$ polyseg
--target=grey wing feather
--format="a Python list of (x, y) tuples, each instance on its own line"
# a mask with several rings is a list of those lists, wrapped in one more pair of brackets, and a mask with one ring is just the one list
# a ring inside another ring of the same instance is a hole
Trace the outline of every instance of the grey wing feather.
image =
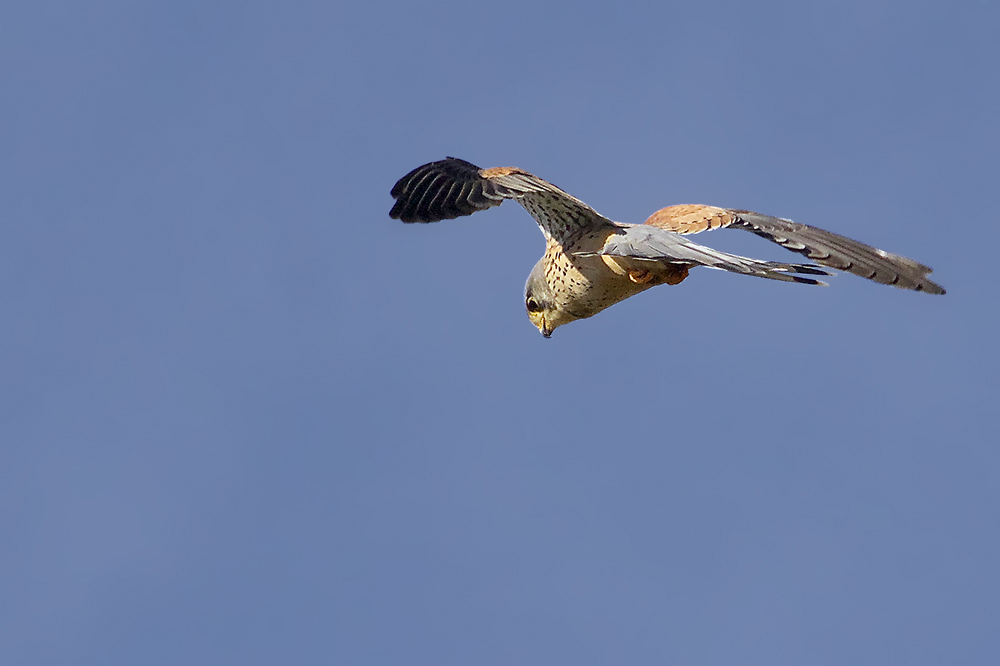
[(800, 277), (795, 274), (816, 275), (829, 275), (829, 273), (813, 265), (763, 261), (722, 252), (693, 242), (674, 232), (645, 225), (621, 225), (622, 232), (611, 236), (598, 254), (644, 260), (704, 266), (759, 277), (777, 280), (821, 285), (825, 283), (809, 278)]
[(946, 290), (926, 277), (933, 269), (912, 259), (884, 251), (868, 245), (834, 233), (782, 218), (778, 218), (744, 210), (732, 210), (737, 217), (729, 226), (749, 231), (791, 250), (802, 254), (819, 264), (846, 271), (882, 284), (934, 294), (944, 294)]

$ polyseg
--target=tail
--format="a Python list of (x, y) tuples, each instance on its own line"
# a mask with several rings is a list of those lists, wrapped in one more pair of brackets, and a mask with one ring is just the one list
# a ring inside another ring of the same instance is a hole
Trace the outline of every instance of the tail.
[(608, 237), (602, 249), (595, 253), (578, 253), (582, 256), (602, 255), (629, 258), (639, 261), (653, 261), (694, 266), (699, 265), (731, 272), (769, 279), (815, 285), (827, 284), (812, 278), (801, 277), (801, 275), (831, 275), (815, 265), (764, 261), (727, 253), (695, 243), (676, 233), (647, 225), (620, 225), (619, 230)]

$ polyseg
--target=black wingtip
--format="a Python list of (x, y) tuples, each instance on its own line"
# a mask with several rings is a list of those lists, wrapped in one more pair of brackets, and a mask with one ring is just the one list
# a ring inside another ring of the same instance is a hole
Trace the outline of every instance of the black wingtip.
[(428, 223), (465, 216), (500, 204), (502, 197), (496, 194), (494, 185), (481, 176), (479, 167), (467, 161), (452, 157), (425, 164), (413, 170), (400, 179), (391, 189), (390, 194), (396, 201), (389, 213), (390, 218), (409, 223)]
[(943, 287), (929, 280), (925, 279), (914, 288), (914, 291), (916, 291), (933, 295), (944, 295), (948, 292)]
[(818, 280), (810, 278), (806, 278), (795, 275), (788, 276), (796, 283), (803, 284), (828, 287), (829, 283)]

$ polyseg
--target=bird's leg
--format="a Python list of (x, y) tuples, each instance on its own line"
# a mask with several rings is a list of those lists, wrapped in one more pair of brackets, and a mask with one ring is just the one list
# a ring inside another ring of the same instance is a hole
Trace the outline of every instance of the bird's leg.
[(653, 274), (647, 269), (630, 269), (628, 272), (629, 280), (638, 284), (642, 284), (650, 282), (653, 278)]
[(666, 265), (662, 270), (657, 269), (655, 273), (649, 269), (641, 268), (632, 268), (628, 269), (628, 276), (631, 281), (638, 284), (644, 284), (653, 283), (653, 285), (667, 284), (672, 285), (676, 285), (680, 283), (688, 277), (689, 266), (680, 265)]
[(676, 285), (680, 283), (688, 277), (689, 267), (685, 266), (680, 266), (666, 273), (663, 277), (663, 282), (670, 285)]

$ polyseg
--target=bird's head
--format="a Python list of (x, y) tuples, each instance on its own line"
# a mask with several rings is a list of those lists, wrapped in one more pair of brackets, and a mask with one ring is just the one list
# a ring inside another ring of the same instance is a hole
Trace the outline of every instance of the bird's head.
[(557, 327), (579, 318), (558, 307), (556, 299), (544, 275), (543, 260), (539, 260), (529, 275), (525, 287), (525, 306), (527, 314), (532, 324), (541, 332), (544, 337), (548, 338)]

